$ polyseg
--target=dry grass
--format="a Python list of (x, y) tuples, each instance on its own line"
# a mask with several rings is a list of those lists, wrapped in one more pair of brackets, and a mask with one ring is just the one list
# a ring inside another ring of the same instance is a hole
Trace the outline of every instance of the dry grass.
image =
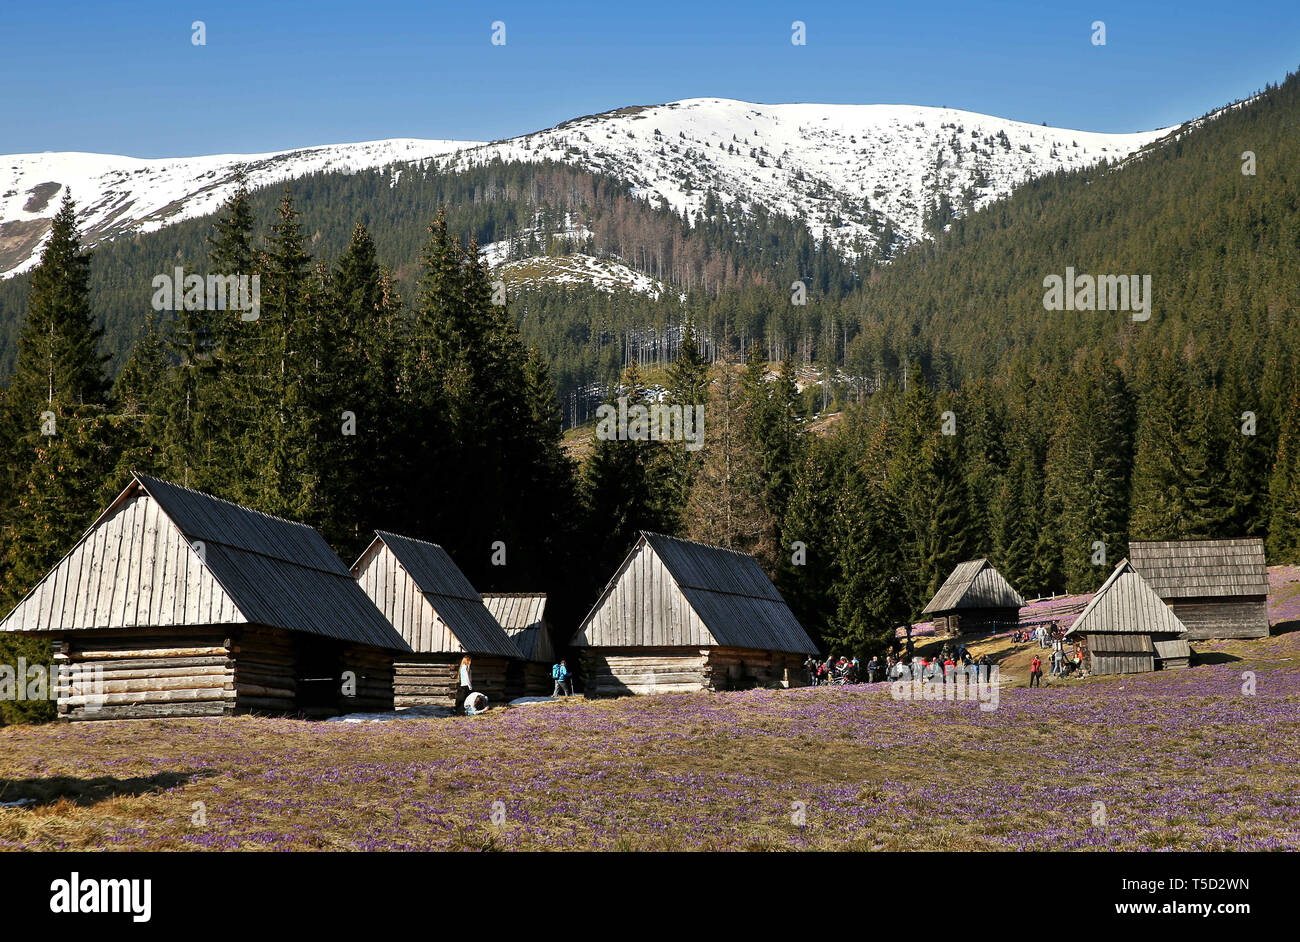
[[(896, 701), (886, 687), (664, 696), (600, 702), (576, 700), (494, 711), (479, 717), (367, 724), (317, 723), (265, 718), (93, 723), (0, 729), (0, 803), (32, 798), (34, 803), (0, 809), (0, 846), (15, 849), (749, 849), (1300, 848), (1300, 633), (1254, 642), (1231, 642), (1217, 651), (1226, 661), (1186, 671), (1063, 683), (1040, 690), (1006, 687), (994, 712), (966, 703)], [(1012, 664), (1036, 646), (1014, 652), (994, 641), (993, 652)], [(1243, 695), (1241, 675), (1253, 671), (1258, 693)], [(1096, 801), (1105, 804), (1105, 824), (1095, 825)]]

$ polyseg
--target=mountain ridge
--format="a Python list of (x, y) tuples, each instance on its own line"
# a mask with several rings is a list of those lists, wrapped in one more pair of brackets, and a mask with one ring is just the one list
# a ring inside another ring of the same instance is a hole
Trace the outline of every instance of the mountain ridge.
[(143, 158), (75, 152), (0, 155), (0, 276), (19, 274), (35, 265), (51, 218), (63, 193), (71, 189), (87, 246), (213, 213), (234, 189), (237, 171), (244, 168), (252, 188), (278, 184), (316, 172), (393, 168), (393, 173), (480, 167), (497, 160), (539, 163), (549, 160), (625, 178), (634, 194), (692, 218), (719, 200), (803, 219), (814, 233), (824, 232), (845, 253), (882, 252), (916, 241), (953, 216), (991, 202), (1038, 175), (1122, 159), (1186, 125), (1122, 135), (1055, 128), (942, 107), (899, 105), (766, 104), (719, 98), (694, 98), (657, 105), (637, 105), (574, 118), (546, 129), (492, 142), (409, 138), (325, 145), (248, 155), (225, 154), (175, 158)]

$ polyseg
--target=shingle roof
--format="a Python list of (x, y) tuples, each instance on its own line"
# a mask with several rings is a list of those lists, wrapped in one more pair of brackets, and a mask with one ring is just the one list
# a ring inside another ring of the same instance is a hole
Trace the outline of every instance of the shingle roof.
[(356, 584), (349, 571), (318, 531), (307, 525), (278, 518), (138, 472), (135, 479), (191, 543), (203, 543), (205, 564), (249, 622), (348, 641), (409, 652), (409, 646)]
[(527, 660), (549, 663), (554, 659), (554, 651), (544, 621), (544, 615), (547, 598), (545, 594), (515, 593), (483, 593), (482, 597), (485, 606), (515, 644), (523, 658)]
[(1137, 634), (1183, 634), (1188, 630), (1170, 608), (1159, 597), (1127, 559), (1123, 559), (1117, 566), (1065, 635), (1130, 633)]
[(1025, 604), (1024, 599), (986, 559), (982, 558), (958, 564), (922, 612), (927, 614), (955, 610), (964, 610), (986, 608), (1020, 608)]
[(1129, 548), (1129, 557), (1135, 569), (1142, 575), (1161, 598), (1203, 598), (1231, 596), (1265, 596), (1269, 592), (1263, 540), (1256, 538), (1238, 539), (1186, 541), (1132, 542)]
[(442, 546), (384, 531), (376, 531), (378, 539), (384, 543), (411, 577), (447, 627), (468, 652), (520, 659), (521, 653), (486, 607), (482, 598)]
[(642, 536), (662, 561), (681, 591), (720, 646), (782, 651), (806, 654), (818, 650), (780, 594), (754, 558), (741, 552), (643, 531)]

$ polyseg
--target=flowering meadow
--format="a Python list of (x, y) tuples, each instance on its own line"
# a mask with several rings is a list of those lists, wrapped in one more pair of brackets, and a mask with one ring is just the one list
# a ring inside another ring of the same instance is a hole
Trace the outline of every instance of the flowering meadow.
[(1086, 680), (1029, 690), (1016, 681), (1002, 689), (996, 710), (984, 712), (975, 703), (895, 701), (887, 685), (539, 703), (466, 718), (427, 718), (395, 723), (326, 723), (250, 717), (4, 728), (0, 733), (0, 847), (8, 849), (349, 849), (707, 849), (1300, 849), (1300, 631), (1212, 651), (1214, 663), (1179, 672)]

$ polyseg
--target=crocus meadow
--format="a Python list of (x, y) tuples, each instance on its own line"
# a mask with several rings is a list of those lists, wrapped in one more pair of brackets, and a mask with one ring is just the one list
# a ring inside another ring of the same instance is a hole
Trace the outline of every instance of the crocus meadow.
[(564, 700), (491, 711), (475, 718), (426, 717), (398, 723), (331, 723), (255, 717), (12, 727), (0, 730), (0, 847), (7, 849), (171, 850), (916, 849), (981, 850), (1049, 849), (1300, 850), (1300, 631), (1265, 639), (1204, 647), (1206, 663), (1189, 670), (1076, 681), (1028, 690), (1017, 681), (1002, 689), (997, 710), (985, 712), (972, 702), (893, 700), (886, 685), (712, 694), (674, 694), (606, 701)]

